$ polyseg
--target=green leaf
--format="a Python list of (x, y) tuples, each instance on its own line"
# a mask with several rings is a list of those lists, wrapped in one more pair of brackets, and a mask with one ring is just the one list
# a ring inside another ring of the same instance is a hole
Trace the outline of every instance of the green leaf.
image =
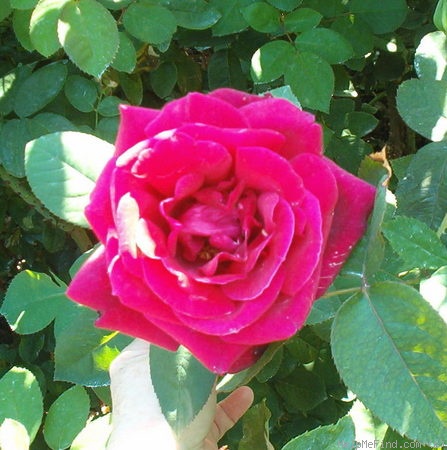
[(157, 96), (161, 98), (165, 98), (170, 95), (175, 86), (177, 82), (177, 69), (176, 65), (172, 62), (163, 62), (156, 70), (151, 72), (150, 76), (151, 86), (154, 92)]
[(216, 376), (201, 365), (183, 346), (176, 352), (171, 352), (151, 345), (149, 356), (150, 371), (153, 387), (159, 401), (162, 412), (176, 433), (190, 424), (201, 410), (208, 400), (214, 388)]
[(334, 360), (344, 382), (375, 415), (401, 434), (427, 445), (437, 442), (447, 442), (446, 383), (447, 357), (445, 353), (447, 342), (447, 327), (439, 316), (415, 290), (401, 283), (391, 282), (383, 282), (372, 286), (345, 302), (338, 312), (334, 320), (331, 337)]
[(11, 7), (15, 9), (24, 9), (22, 10), (30, 9), (35, 7), (38, 1), (39, 0), (9, 0)]
[(293, 93), (289, 85), (286, 85), (281, 87), (272, 89), (266, 92), (269, 94), (273, 96), (273, 97), (286, 99), (296, 106), (301, 109), (301, 104)]
[(243, 435), (238, 447), (238, 450), (269, 450), (273, 449), (269, 439), (269, 421), (271, 417), (271, 413), (266, 404), (265, 399), (263, 401), (250, 408), (245, 414), (243, 418)]
[(315, 53), (316, 54), (331, 64), (336, 64), (341, 63), (351, 58), (354, 54), (351, 44), (341, 35), (335, 31), (325, 28), (314, 28), (303, 32), (303, 33), (298, 36), (295, 42), (298, 51)]
[(8, 17), (12, 10), (9, 2), (7, 1), (2, 1), (4, 2), (0, 2), (0, 21), (2, 21), (6, 18)]
[(272, 33), (280, 31), (280, 12), (272, 6), (263, 2), (255, 2), (241, 9), (242, 15), (249, 25), (255, 30), (264, 33)]
[(447, 134), (447, 106), (444, 101), (447, 95), (447, 80), (412, 79), (404, 82), (400, 85), (397, 94), (397, 105), (399, 113), (406, 123), (410, 127), (422, 135), (433, 141), (440, 141), (446, 138)]
[(41, 330), (51, 323), (60, 312), (69, 304), (71, 304), (65, 295), (66, 286), (57, 286), (48, 275), (27, 270), (21, 272), (14, 277), (7, 290), (3, 304), (0, 310), (2, 315), (4, 315), (12, 329), (21, 334), (31, 334)]
[(346, 126), (352, 134), (362, 137), (372, 132), (377, 126), (379, 122), (373, 115), (362, 111), (356, 111), (346, 114)]
[(286, 31), (290, 33), (298, 33), (306, 31), (311, 29), (317, 26), (320, 22), (323, 16), (319, 12), (312, 9), (303, 7), (296, 10), (286, 15), (284, 19), (284, 26)]
[(39, 388), (39, 385), (35, 377), (29, 370), (18, 367), (12, 367), (0, 380), (0, 424), (4, 419), (8, 418), (16, 420), (24, 425), (32, 442), (36, 435), (41, 423), (43, 413), (42, 394)]
[(66, 381), (88, 386), (103, 386), (109, 384), (109, 377), (108, 370), (111, 362), (130, 341), (129, 337), (113, 332), (98, 329), (94, 326), (94, 322), (97, 318), (97, 312), (73, 303), (73, 307), (57, 318), (54, 331), (56, 340), (55, 355), (55, 367), (54, 376), (55, 380)]
[(152, 44), (161, 44), (171, 40), (172, 36), (176, 32), (177, 23), (176, 19), (172, 12), (165, 8), (160, 6), (146, 4), (132, 3), (127, 9), (123, 17), (123, 23), (125, 28), (131, 35), (144, 42)]
[(84, 215), (84, 210), (89, 201), (89, 196), (101, 171), (113, 153), (113, 146), (91, 135), (77, 132), (60, 132), (43, 136), (30, 142), (26, 147), (25, 156), (25, 167), (28, 180), (33, 191), (49, 210), (63, 219), (80, 226), (89, 227)]
[(209, 4), (221, 13), (221, 17), (217, 23), (212, 28), (212, 32), (214, 36), (223, 36), (240, 32), (246, 29), (248, 25), (241, 12), (240, 8), (244, 7), (253, 3), (253, 0), (210, 0)]
[(77, 109), (82, 112), (89, 112), (93, 111), (97, 101), (99, 92), (98, 91), (98, 84), (91, 80), (79, 75), (71, 75), (67, 80), (64, 87), (64, 93), (70, 103)]
[(419, 78), (431, 80), (447, 80), (447, 37), (445, 33), (440, 31), (435, 31), (424, 36), (416, 50), (414, 61), (414, 67)]
[(267, 0), (271, 5), (278, 9), (285, 11), (291, 11), (297, 8), (304, 1), (302, 0)]
[(325, 112), (329, 112), (329, 106), (334, 87), (334, 74), (329, 64), (317, 55), (306, 52), (300, 52), (289, 64), (288, 69), (285, 74), (285, 83), (289, 85), (296, 96), (304, 108), (309, 108)]
[(391, 221), (386, 222), (382, 227), (384, 235), (389, 241), (394, 250), (410, 268), (424, 268), (433, 269), (447, 264), (447, 249), (441, 242), (436, 233), (425, 224), (414, 218), (402, 216), (397, 216)]
[(58, 21), (58, 33), (59, 39), (65, 51), (75, 65), (85, 72), (96, 77), (100, 77), (110, 64), (114, 58), (119, 46), (119, 37), (116, 22), (110, 12), (95, 0), (70, 0), (63, 8)]
[[(382, 450), (393, 448), (406, 449), (416, 448), (422, 450), (432, 450), (433, 448), (432, 446), (428, 446), (422, 445), (418, 442), (408, 439), (400, 435), (395, 431), (391, 428), (388, 428), (386, 432), (379, 448)], [(435, 446), (438, 447), (438, 445)]]
[(294, 58), (296, 54), (296, 50), (292, 44), (286, 41), (280, 40), (272, 41), (264, 45), (255, 52), (251, 60), (251, 73), (252, 79), (256, 82), (264, 83), (273, 81), (284, 74), (289, 64), (290, 60)]
[(111, 66), (115, 69), (122, 72), (131, 73), (134, 69), (136, 65), (137, 59), (136, 51), (131, 39), (129, 37), (127, 33), (120, 31), (119, 34), (119, 47)]
[(15, 420), (7, 418), (8, 419), (4, 419), (0, 426), (0, 448), (7, 450), (9, 449), (14, 450), (29, 450), (30, 446), (30, 439), (27, 430), (23, 424)]
[(420, 149), (413, 157), (410, 163), (405, 177), (401, 179), (397, 187), (396, 192), (397, 203), (398, 207), (397, 212), (402, 215), (413, 217), (425, 223), (432, 229), (437, 230), (444, 218), (447, 207), (447, 143), (443, 142), (429, 144)]
[(101, 4), (102, 4), (107, 8), (113, 10), (119, 10), (124, 8), (130, 4), (133, 0), (99, 0)]
[(27, 122), (27, 119), (14, 119), (6, 122), (0, 129), (0, 162), (8, 172), (12, 175), (20, 178), (25, 176), (24, 163), (25, 145), (33, 138), (30, 133)]
[(120, 117), (116, 116), (114, 117), (106, 117), (101, 119), (98, 123), (98, 125), (95, 130), (95, 134), (101, 139), (111, 144), (115, 142), (118, 130)]
[(211, 6), (205, 0), (163, 0), (160, 6), (164, 6), (172, 12), (177, 22), (178, 26), (193, 30), (201, 30), (209, 28), (215, 24), (221, 17), (221, 15), (219, 11)]
[(246, 75), (243, 73), (239, 59), (231, 50), (220, 50), (212, 55), (209, 62), (208, 69), (208, 78), (210, 89), (216, 89), (222, 87), (232, 87), (236, 89), (244, 90), (246, 87)]
[(15, 97), (17, 93), (19, 87), (24, 80), (31, 75), (32, 69), (28, 64), (24, 66), (19, 66), (0, 78), (0, 114), (7, 116), (13, 109)]
[(44, 112), (36, 115), (31, 119), (27, 119), (26, 122), (31, 135), (34, 138), (42, 136), (51, 133), (59, 131), (75, 131), (77, 130), (76, 126), (65, 117), (54, 113)]
[(86, 427), (80, 432), (71, 445), (70, 450), (104, 450), (111, 432), (111, 414), (109, 414), (98, 418), (88, 423)]
[(32, 13), (30, 24), (30, 38), (32, 43), (36, 50), (44, 56), (49, 57), (61, 47), (57, 33), (57, 24), (62, 8), (71, 0), (40, 0)]
[(335, 20), (332, 25), (331, 28), (336, 31), (349, 41), (354, 51), (354, 56), (360, 58), (373, 50), (374, 42), (374, 37), (368, 24), (357, 16), (351, 16), (349, 17), (340, 17)]
[(141, 104), (143, 96), (143, 86), (140, 74), (138, 73), (126, 74), (128, 73), (119, 72), (119, 81), (122, 88), (126, 96), (131, 104), (137, 105)]
[(346, 13), (345, 1), (335, 0), (306, 0), (305, 5), (321, 13), (324, 17), (329, 18), (333, 18), (342, 15)]
[(224, 376), (217, 386), (218, 392), (230, 392), (236, 389), (237, 387), (245, 385), (257, 375), (265, 366), (271, 362), (275, 355), (282, 347), (284, 343), (282, 342), (276, 342), (269, 345), (267, 349), (257, 361), (255, 364), (246, 369), (235, 374), (228, 374)]
[(30, 25), (32, 10), (30, 9), (25, 10), (15, 9), (13, 15), (13, 28), (16, 36), (23, 48), (30, 52), (34, 51), (34, 47), (31, 41), (30, 36)]
[(90, 399), (84, 388), (80, 386), (74, 386), (59, 396), (49, 409), (45, 420), (44, 431), (45, 440), (51, 449), (55, 450), (64, 449), (70, 446), (70, 445), (79, 432), (85, 427), (90, 410)]
[(18, 89), (15, 97), (14, 106), (14, 110), (19, 117), (27, 117), (39, 111), (51, 102), (63, 88), (67, 75), (67, 65), (63, 62), (56, 62), (45, 66), (37, 70), (22, 83)]
[(339, 450), (344, 447), (349, 448), (355, 448), (355, 431), (353, 422), (347, 415), (333, 425), (322, 426), (307, 432), (288, 442), (282, 449), (283, 450), (323, 449), (330, 450)]
[(421, 281), (420, 286), (420, 293), (440, 315), (447, 324), (447, 266), (443, 266), (436, 271), (427, 279)]
[(388, 0), (385, 2), (379, 2), (376, 0), (351, 0), (348, 5), (351, 13), (356, 14), (369, 25), (375, 34), (384, 34), (395, 30), (403, 23), (407, 15), (408, 9), (407, 4), (405, 0)]
[(119, 115), (119, 105), (125, 103), (120, 98), (113, 96), (107, 96), (102, 99), (98, 106), (97, 110), (100, 115), (104, 117), (115, 117)]
[(311, 311), (306, 321), (306, 325), (312, 325), (326, 321), (333, 318), (341, 304), (341, 302), (338, 297), (334, 295), (326, 298), (324, 297), (317, 300), (313, 303)]

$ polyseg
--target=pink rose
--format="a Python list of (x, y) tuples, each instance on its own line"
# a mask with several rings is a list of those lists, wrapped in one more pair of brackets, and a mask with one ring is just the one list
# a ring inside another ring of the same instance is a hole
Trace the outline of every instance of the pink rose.
[(101, 312), (97, 325), (141, 338), (171, 350), (183, 344), (206, 366), (215, 373), (236, 372), (254, 363), (269, 342), (290, 338), (304, 323), (314, 300), (324, 293), (364, 231), (376, 192), (373, 187), (345, 171), (322, 155), (322, 132), (312, 115), (302, 111), (286, 100), (252, 95), (229, 89), (220, 89), (208, 94), (192, 93), (157, 110), (128, 106), (121, 107), (122, 118), (116, 144), (116, 153), (103, 170), (86, 209), (86, 216), (102, 244), (80, 270), (69, 287), (68, 294), (71, 298)]

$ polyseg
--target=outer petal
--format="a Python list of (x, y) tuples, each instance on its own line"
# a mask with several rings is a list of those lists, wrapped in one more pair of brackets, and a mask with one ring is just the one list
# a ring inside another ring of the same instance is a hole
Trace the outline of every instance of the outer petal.
[(107, 263), (105, 253), (105, 247), (101, 245), (95, 251), (83, 265), (77, 273), (68, 287), (67, 292), (67, 296), (79, 303), (97, 310), (104, 310), (115, 303), (118, 299), (113, 295), (111, 286), (107, 271)]
[[(234, 367), (237, 367), (238, 360), (244, 355), (245, 360), (244, 364), (251, 365), (259, 356), (259, 350), (250, 345), (228, 344), (218, 337), (206, 335), (196, 332), (183, 325), (164, 322), (159, 320), (154, 320), (153, 323), (176, 340), (186, 347), (211, 371), (220, 374), (226, 373)], [(247, 353), (252, 350), (252, 357), (247, 359)]]
[(90, 202), (85, 209), (85, 215), (96, 235), (100, 239), (102, 243), (106, 242), (107, 235), (109, 227), (113, 226), (113, 216), (111, 203), (110, 190), (111, 181), (115, 168), (116, 158), (112, 158), (106, 165), (99, 177), (93, 190), (90, 196)]
[(146, 138), (144, 131), (147, 124), (153, 121), (160, 113), (160, 111), (148, 108), (126, 105), (121, 105), (120, 110), (121, 120), (115, 144), (115, 154), (117, 156)]
[(308, 281), (301, 291), (292, 297), (286, 296), (279, 297), (269, 310), (267, 310), (261, 318), (237, 334), (224, 336), (221, 338), (229, 343), (259, 345), (287, 339), (292, 336), (303, 326), (315, 299), (315, 294), (318, 284), (319, 269), (317, 269), (313, 275)]
[(367, 221), (374, 204), (375, 188), (366, 182), (345, 171), (330, 160), (325, 158), (327, 164), (335, 177), (338, 187), (339, 196), (332, 223), (325, 252), (323, 258), (319, 289), (317, 293), (317, 297), (323, 295), (338, 273), (349, 254), (352, 249), (365, 232), (367, 225)]
[(269, 128), (281, 132), (286, 138), (286, 142), (280, 154), (286, 158), (290, 159), (300, 153), (309, 153), (322, 154), (323, 149), (322, 144), (322, 135), (321, 126), (314, 121), (315, 119), (313, 115), (299, 109), (287, 100), (275, 98), (268, 98), (261, 102), (252, 103), (242, 108), (241, 111), (252, 128)]
[(232, 128), (247, 128), (247, 123), (244, 117), (235, 107), (224, 101), (218, 98), (198, 93), (191, 93), (181, 99), (175, 100), (165, 105), (156, 119), (145, 128), (146, 137), (151, 137), (163, 131), (175, 129), (186, 123), (200, 123)]
[(229, 88), (222, 88), (212, 91), (207, 95), (218, 98), (227, 102), (231, 104), (237, 108), (239, 108), (248, 104), (255, 102), (263, 101), (265, 98), (256, 95), (252, 95), (245, 92), (240, 91)]

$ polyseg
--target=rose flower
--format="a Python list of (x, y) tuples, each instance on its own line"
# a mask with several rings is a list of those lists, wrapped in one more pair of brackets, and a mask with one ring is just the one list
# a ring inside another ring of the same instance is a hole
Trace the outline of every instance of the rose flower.
[(345, 171), (322, 155), (322, 131), (312, 116), (283, 99), (256, 96), (229, 89), (220, 89), (207, 94), (193, 93), (167, 104), (160, 110), (129, 106), (121, 106), (121, 122), (114, 156), (107, 164), (98, 180), (85, 214), (101, 244), (77, 274), (67, 290), (71, 298), (100, 312), (97, 326), (123, 332), (171, 350), (183, 345), (214, 373), (238, 372), (254, 363), (269, 342), (288, 339), (303, 325), (314, 301), (326, 291), (363, 232), (373, 204), (375, 188)]

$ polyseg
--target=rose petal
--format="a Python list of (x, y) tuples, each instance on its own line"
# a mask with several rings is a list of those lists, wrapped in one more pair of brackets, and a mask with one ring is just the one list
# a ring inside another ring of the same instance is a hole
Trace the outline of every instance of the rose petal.
[[(237, 363), (238, 359), (245, 355), (253, 346), (247, 345), (228, 344), (218, 337), (202, 334), (194, 331), (183, 325), (164, 322), (159, 320), (150, 320), (162, 330), (167, 333), (174, 339), (179, 341), (193, 353), (195, 357), (201, 361), (208, 369), (215, 373), (220, 374), (226, 373)], [(254, 354), (252, 358), (246, 358), (245, 364), (254, 362), (259, 355)]]
[(143, 315), (131, 309), (124, 307), (122, 304), (118, 303), (109, 306), (95, 322), (96, 326), (112, 330), (117, 330), (128, 335), (146, 340), (154, 344), (175, 352), (180, 344), (157, 326), (148, 321)]
[(178, 128), (179, 132), (189, 135), (195, 140), (202, 140), (216, 142), (221, 144), (234, 154), (235, 149), (239, 147), (254, 146), (261, 146), (269, 149), (275, 152), (279, 152), (285, 145), (285, 137), (280, 133), (276, 131), (268, 129), (250, 129), (248, 128), (236, 129), (193, 123), (195, 124), (186, 124)]
[(286, 272), (286, 277), (282, 291), (286, 295), (293, 296), (300, 290), (313, 274), (319, 265), (324, 248), (324, 243), (322, 231), (322, 223), (323, 221), (318, 201), (309, 191), (301, 204), (300, 210), (304, 212), (306, 219), (306, 227), (302, 236), (295, 236), (284, 264), (284, 268)]
[(193, 173), (203, 175), (207, 182), (215, 182), (226, 176), (232, 164), (232, 157), (224, 147), (217, 143), (205, 141), (195, 141), (187, 135), (180, 133), (175, 133), (168, 136), (161, 136), (151, 141), (151, 147), (144, 156), (140, 155), (139, 161), (133, 166), (133, 174), (138, 177), (147, 177), (148, 182), (158, 191), (167, 196), (171, 196), (175, 193), (176, 184), (180, 177)]
[(242, 329), (255, 322), (270, 307), (277, 298), (284, 280), (284, 273), (282, 272), (274, 277), (272, 281), (262, 294), (257, 298), (244, 302), (239, 302), (235, 311), (229, 314), (203, 319), (192, 317), (177, 313), (177, 317), (187, 326), (197, 331), (211, 335), (225, 335), (238, 333)]
[(200, 123), (232, 128), (247, 128), (246, 120), (238, 110), (227, 102), (215, 97), (198, 93), (191, 93), (181, 99), (175, 100), (165, 105), (158, 115), (145, 129), (145, 133), (147, 137), (152, 137), (163, 131), (168, 130), (175, 129), (186, 123)]
[(271, 342), (285, 340), (292, 336), (303, 326), (312, 306), (318, 284), (318, 278), (319, 270), (318, 268), (311, 278), (295, 296), (291, 297), (286, 296), (278, 299), (259, 319), (236, 334), (223, 336), (222, 339), (229, 343), (240, 344), (262, 345)]
[(300, 153), (309, 153), (322, 154), (322, 135), (321, 126), (315, 122), (315, 117), (311, 114), (301, 110), (287, 100), (276, 98), (268, 98), (261, 102), (251, 103), (244, 107), (240, 110), (252, 128), (268, 128), (278, 131), (285, 136), (286, 142), (280, 153), (285, 158), (290, 159)]
[(213, 91), (208, 94), (209, 96), (218, 98), (225, 101), (229, 103), (237, 108), (239, 108), (248, 104), (255, 102), (263, 101), (265, 97), (261, 97), (256, 95), (252, 95), (245, 92), (240, 91), (229, 88), (221, 88)]
[(179, 272), (177, 276), (169, 272), (160, 261), (147, 259), (143, 261), (143, 268), (146, 282), (148, 286), (159, 298), (176, 311), (193, 317), (206, 318), (218, 316), (231, 313), (235, 310), (236, 306), (234, 302), (223, 294), (218, 286), (202, 284), (188, 278), (186, 275)]
[(262, 147), (239, 147), (236, 153), (235, 173), (238, 180), (244, 180), (246, 187), (251, 187), (263, 192), (277, 192), (295, 206), (303, 199), (303, 184), (301, 179), (293, 169), (287, 160), (269, 150)]
[(77, 302), (96, 310), (104, 310), (110, 305), (115, 303), (117, 299), (113, 294), (107, 271), (107, 263), (105, 253), (105, 247), (100, 245), (81, 267), (71, 282), (66, 292), (68, 297)]
[(156, 118), (160, 113), (160, 111), (148, 108), (128, 105), (120, 105), (120, 124), (115, 144), (115, 155), (119, 155), (139, 142), (145, 139), (146, 135), (144, 131), (146, 126)]
[[(250, 271), (244, 279), (234, 281), (222, 287), (223, 292), (232, 299), (246, 301), (258, 297), (269, 285), (285, 259), (293, 238), (294, 222), (294, 216), (289, 204), (280, 198), (274, 210), (273, 218), (275, 225), (275, 229), (270, 232), (272, 236), (270, 243), (265, 249), (266, 255), (261, 256), (254, 268)], [(264, 194), (260, 196), (260, 203), (264, 202), (267, 203), (271, 201), (272, 194)], [(271, 227), (272, 224), (266, 223), (267, 227)], [(266, 208), (270, 207), (265, 205)]]
[(321, 276), (317, 297), (323, 295), (336, 276), (355, 245), (365, 232), (369, 215), (373, 207), (375, 194), (375, 188), (368, 183), (358, 178), (342, 169), (329, 159), (325, 158), (325, 161), (335, 177), (338, 187), (338, 191), (339, 195), (329, 236), (327, 245), (323, 257)]
[(112, 158), (106, 165), (100, 175), (90, 196), (90, 202), (85, 209), (84, 213), (93, 230), (102, 243), (105, 243), (109, 227), (113, 224), (113, 217), (110, 190), (111, 181), (115, 168), (116, 158)]

